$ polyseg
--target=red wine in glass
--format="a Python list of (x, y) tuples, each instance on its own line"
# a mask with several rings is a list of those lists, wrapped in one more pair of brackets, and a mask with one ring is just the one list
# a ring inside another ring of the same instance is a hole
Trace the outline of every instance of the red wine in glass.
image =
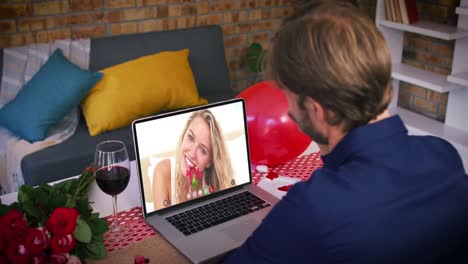
[(121, 166), (115, 165), (110, 166), (101, 168), (96, 173), (95, 178), (96, 176), (96, 181), (101, 190), (107, 194), (114, 196), (119, 194), (124, 191), (127, 186), (129, 182), (130, 177), (130, 173), (129, 169)]
[(117, 232), (121, 229), (117, 221), (117, 195), (124, 191), (129, 182), (130, 174), (129, 157), (124, 143), (117, 140), (111, 140), (102, 142), (97, 145), (95, 153), (94, 165), (95, 171), (95, 177), (97, 184), (102, 191), (112, 196), (113, 200), (113, 222), (110, 228), (110, 232)]

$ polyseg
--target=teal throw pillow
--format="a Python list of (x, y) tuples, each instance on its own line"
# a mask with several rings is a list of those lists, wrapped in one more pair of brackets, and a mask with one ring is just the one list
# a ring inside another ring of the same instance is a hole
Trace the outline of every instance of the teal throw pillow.
[(72, 63), (65, 57), (60, 49), (56, 49), (46, 62), (24, 87), (20, 91), (14, 99), (0, 109), (0, 125), (8, 129), (20, 137), (31, 142), (39, 141), (46, 138), (50, 129), (57, 123), (63, 119), (73, 108), (78, 106), (87, 93), (103, 76), (101, 72), (91, 72), (83, 69)]

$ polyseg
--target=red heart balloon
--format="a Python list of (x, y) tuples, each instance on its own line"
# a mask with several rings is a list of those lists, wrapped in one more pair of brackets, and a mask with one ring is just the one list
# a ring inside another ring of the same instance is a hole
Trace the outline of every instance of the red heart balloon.
[(244, 98), (246, 105), (248, 133), (250, 149), (250, 158), (254, 166), (259, 165), (277, 166), (293, 159), (305, 151), (305, 149), (311, 144), (311, 139), (300, 130), (296, 124), (288, 115), (288, 103), (287, 98), (283, 91), (272, 81), (263, 81), (252, 86), (240, 93), (237, 97)]

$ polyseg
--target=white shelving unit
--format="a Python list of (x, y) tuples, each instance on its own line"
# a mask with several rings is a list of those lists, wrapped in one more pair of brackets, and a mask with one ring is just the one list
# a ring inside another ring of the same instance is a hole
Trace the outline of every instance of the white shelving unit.
[[(466, 169), (468, 172), (468, 0), (461, 0), (456, 12), (459, 16), (457, 26), (449, 26), (425, 21), (421, 21), (408, 25), (385, 20), (385, 0), (377, 0), (376, 23), (383, 34), (391, 50), (392, 62), (392, 73), (394, 92), (393, 100), (390, 107), (392, 112), (400, 115), (411, 133), (415, 134), (432, 135), (446, 139), (456, 147), (462, 157)], [(430, 72), (401, 63), (402, 57), (404, 32), (409, 32), (446, 40), (455, 40), (455, 47), (451, 74), (445, 75)], [(397, 107), (397, 103), (400, 80), (441, 93), (449, 92), (445, 124), (413, 112)]]
[(456, 8), (456, 13), (460, 15), (468, 15), (468, 7), (460, 7)]
[(410, 83), (424, 87), (441, 93), (448, 92), (453, 89), (457, 89), (457, 85), (454, 85), (448, 81), (447, 76), (445, 75), (434, 73), (429, 73), (426, 71), (409, 65), (398, 63), (394, 63), (392, 66), (392, 78)]
[(459, 28), (427, 21), (419, 21), (413, 24), (403, 24), (385, 20), (381, 20), (380, 25), (395, 29), (402, 31), (410, 32), (419, 34), (433, 37), (445, 40), (453, 40), (468, 37), (468, 29), (463, 29)]
[(464, 72), (462, 72), (454, 74), (449, 75), (447, 78), (447, 79), (449, 82), (457, 84), (463, 86), (468, 86), (468, 71)]

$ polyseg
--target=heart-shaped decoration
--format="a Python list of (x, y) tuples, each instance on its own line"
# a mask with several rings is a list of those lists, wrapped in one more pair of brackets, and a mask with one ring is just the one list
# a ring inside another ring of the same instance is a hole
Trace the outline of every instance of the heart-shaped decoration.
[(278, 186), (278, 190), (287, 192), (292, 186), (293, 185), (287, 185), (279, 187)]
[(268, 173), (266, 177), (267, 178), (271, 180), (275, 180), (274, 179), (279, 177), (279, 175), (275, 172), (272, 171), (268, 172)]

